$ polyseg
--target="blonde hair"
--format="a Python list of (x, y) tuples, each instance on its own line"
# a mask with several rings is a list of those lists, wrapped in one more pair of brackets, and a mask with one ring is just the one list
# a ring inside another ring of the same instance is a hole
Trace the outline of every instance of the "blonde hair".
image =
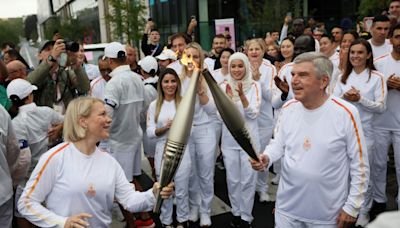
[(248, 52), (248, 50), (250, 46), (250, 45), (255, 44), (259, 45), (261, 48), (263, 52), (264, 55), (265, 51), (266, 49), (267, 51), (267, 46), (264, 40), (260, 38), (253, 38), (255, 39), (247, 40), (245, 44), (246, 45), (246, 49)]
[(92, 109), (93, 105), (98, 102), (105, 103), (101, 100), (96, 98), (90, 97), (80, 97), (71, 101), (68, 105), (64, 119), (64, 124), (63, 131), (64, 141), (69, 142), (76, 142), (81, 140), (86, 137), (86, 131), (83, 127), (79, 125), (79, 118), (86, 118), (90, 116)]
[[(202, 48), (199, 44), (195, 42), (191, 42), (185, 47), (184, 52), (190, 48), (192, 48), (198, 51), (200, 60), (199, 63), (199, 65), (197, 66), (200, 70), (200, 72), (203, 68), (204, 62), (204, 57)], [(180, 75), (180, 80), (183, 81), (183, 79), (187, 76), (188, 72), (187, 66), (184, 65), (182, 69), (182, 71)]]

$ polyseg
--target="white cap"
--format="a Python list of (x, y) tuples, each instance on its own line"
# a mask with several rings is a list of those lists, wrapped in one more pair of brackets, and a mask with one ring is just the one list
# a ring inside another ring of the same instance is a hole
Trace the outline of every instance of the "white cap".
[(32, 91), (39, 89), (26, 80), (18, 78), (13, 80), (12, 80), (7, 87), (7, 95), (9, 99), (12, 95), (14, 95), (18, 96), (18, 98), (22, 100), (32, 93)]
[(170, 49), (164, 49), (160, 55), (156, 56), (157, 59), (162, 60), (168, 60), (166, 59), (176, 60), (177, 58), (175, 53)]
[(146, 57), (139, 61), (138, 64), (146, 73), (150, 73), (151, 70), (154, 70), (154, 73), (156, 73), (158, 68), (158, 64), (156, 59), (152, 56), (146, 56)]
[(103, 60), (108, 57), (109, 58), (118, 58), (125, 57), (126, 55), (125, 46), (118, 42), (112, 42), (108, 44), (107, 45), (104, 50), (104, 53)]

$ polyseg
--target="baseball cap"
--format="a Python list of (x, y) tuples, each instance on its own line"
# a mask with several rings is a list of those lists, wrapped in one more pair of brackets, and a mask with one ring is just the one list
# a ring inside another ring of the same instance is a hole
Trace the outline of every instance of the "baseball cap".
[(32, 93), (32, 91), (39, 89), (26, 80), (18, 78), (13, 80), (12, 80), (7, 87), (7, 95), (9, 99), (12, 95), (16, 95), (21, 100), (27, 97)]
[(170, 49), (164, 49), (160, 55), (156, 56), (157, 59), (162, 60), (168, 60), (166, 59), (176, 60), (177, 58), (175, 53)]
[(121, 58), (126, 56), (125, 47), (125, 46), (118, 42), (112, 42), (108, 44), (107, 45), (104, 50), (104, 53), (103, 60), (107, 58)]
[(139, 61), (138, 64), (145, 72), (150, 73), (152, 69), (153, 71), (154, 69), (154, 73), (157, 72), (158, 66), (157, 60), (152, 56), (146, 56), (146, 57)]
[(38, 49), (40, 54), (47, 46), (51, 45), (54, 45), (55, 43), (55, 41), (51, 40), (45, 40), (40, 43)]

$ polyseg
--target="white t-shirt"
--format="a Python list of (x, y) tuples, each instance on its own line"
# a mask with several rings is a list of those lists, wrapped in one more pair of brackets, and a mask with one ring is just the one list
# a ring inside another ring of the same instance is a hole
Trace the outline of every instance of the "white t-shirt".
[[(392, 89), (388, 91), (386, 106), (387, 108), (384, 113), (376, 115), (374, 124), (376, 128), (378, 128), (393, 131), (400, 131), (400, 91), (398, 90)], [(389, 77), (393, 75), (400, 77), (400, 60), (395, 60), (390, 53), (381, 57), (382, 58), (375, 59), (374, 65), (384, 76), (386, 82)]]
[(166, 140), (168, 134), (166, 133), (160, 136), (156, 136), (154, 131), (158, 128), (164, 127), (167, 123), (169, 120), (173, 120), (176, 112), (175, 101), (176, 100), (168, 101), (164, 100), (160, 110), (160, 112), (156, 123), (155, 119), (156, 105), (157, 99), (150, 104), (147, 114), (147, 134), (149, 138), (154, 138), (158, 140), (156, 141)]
[(208, 68), (210, 72), (214, 70), (215, 63), (216, 59), (213, 59), (209, 57), (208, 57), (204, 59), (204, 63), (207, 67), (207, 70)]
[[(88, 155), (81, 152), (71, 143), (62, 143), (45, 153), (40, 159), (30, 178), (18, 203), (18, 209), (21, 214), (31, 222), (37, 226), (42, 227), (63, 227), (68, 217), (82, 213), (90, 213), (93, 217), (86, 220), (93, 227), (109, 227), (112, 221), (111, 209), (115, 198), (127, 210), (133, 212), (146, 211), (150, 211), (155, 202), (155, 198), (151, 189), (146, 192), (136, 192), (134, 185), (129, 183), (125, 176), (124, 172), (118, 162), (109, 154), (98, 149), (93, 154)], [(41, 205), (46, 201), (46, 206)]]
[(270, 159), (269, 166), (282, 157), (282, 166), (281, 177), (277, 193), (276, 210), (291, 218), (316, 224), (336, 224), (337, 217), (342, 209), (351, 216), (356, 217), (364, 200), (364, 196), (368, 186), (369, 168), (368, 157), (365, 151), (366, 146), (360, 119), (357, 109), (349, 103), (336, 97), (332, 96), (321, 106), (313, 110), (308, 110), (299, 102), (295, 100), (288, 101), (282, 108), (275, 131), (274, 137), (264, 151)]
[(99, 99), (104, 100), (104, 93), (107, 82), (102, 76), (101, 76), (91, 81), (90, 85), (90, 89), (89, 94), (90, 96), (95, 97)]
[(31, 165), (29, 169), (29, 175), (36, 165), (41, 155), (48, 150), (48, 131), (52, 125), (62, 123), (64, 118), (62, 115), (50, 108), (45, 106), (38, 106), (34, 103), (30, 103), (32, 104), (27, 104), (20, 107), (18, 114), (12, 121), (17, 137), (20, 142), (26, 140), (29, 146), (31, 153)]
[[(200, 104), (200, 100), (198, 94), (196, 93), (195, 109), (193, 119), (193, 124), (194, 126), (206, 124), (210, 123), (216, 119), (217, 117), (217, 111), (211, 92), (208, 88), (208, 85), (206, 88), (207, 95), (209, 99), (208, 103), (204, 105)], [(191, 78), (190, 77), (186, 77), (181, 81), (182, 87), (181, 93), (182, 97), (183, 97), (187, 91), (190, 83)]]
[(225, 81), (228, 81), (230, 77), (229, 73), (225, 75), (223, 75), (222, 70), (222, 68), (212, 71), (211, 72), (211, 73), (218, 85), (219, 85)]
[[(262, 99), (260, 111), (260, 115), (258, 118), (258, 122), (259, 128), (263, 128), (272, 129), (274, 125), (274, 121), (272, 103), (271, 104), (274, 82), (274, 78), (277, 74), (275, 66), (267, 62), (263, 62), (259, 67), (259, 71), (261, 74), (259, 81), (261, 88)], [(267, 139), (262, 139), (265, 140)]]
[(381, 56), (392, 52), (392, 46), (389, 39), (386, 39), (384, 43), (380, 46), (375, 46), (372, 42), (372, 38), (367, 41), (371, 44), (373, 54), (373, 58), (379, 58)]
[(144, 85), (139, 75), (131, 71), (128, 64), (115, 68), (110, 74), (111, 78), (106, 85), (104, 96), (107, 110), (112, 119), (110, 134), (109, 144), (111, 152), (134, 152), (141, 146), (142, 138), (142, 130), (140, 126), (140, 114), (146, 105), (145, 102), (146, 98)]
[(340, 81), (342, 76), (339, 78), (334, 91), (334, 95), (338, 97), (342, 97), (344, 93), (345, 93), (353, 87), (360, 91), (361, 99), (357, 102), (350, 102), (356, 106), (360, 114), (362, 124), (365, 136), (370, 139), (372, 139), (374, 134), (373, 129), (373, 123), (375, 114), (384, 112), (386, 108), (386, 104), (387, 88), (383, 76), (380, 72), (372, 70), (370, 78), (370, 71), (366, 69), (358, 75), (353, 69), (347, 80), (346, 84), (344, 84)]
[(183, 65), (180, 62), (180, 60), (177, 60), (173, 62), (168, 65), (167, 68), (171, 68), (171, 69), (175, 70), (175, 72), (179, 75), (181, 74), (183, 69)]

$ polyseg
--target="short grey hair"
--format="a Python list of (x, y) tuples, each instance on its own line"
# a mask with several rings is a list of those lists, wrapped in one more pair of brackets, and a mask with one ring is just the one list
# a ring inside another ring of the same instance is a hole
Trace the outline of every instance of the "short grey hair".
[(301, 54), (294, 59), (294, 63), (297, 64), (305, 62), (312, 62), (319, 78), (321, 78), (324, 76), (328, 76), (330, 80), (332, 75), (333, 69), (333, 65), (331, 61), (324, 55), (322, 53), (316, 52), (308, 52)]

